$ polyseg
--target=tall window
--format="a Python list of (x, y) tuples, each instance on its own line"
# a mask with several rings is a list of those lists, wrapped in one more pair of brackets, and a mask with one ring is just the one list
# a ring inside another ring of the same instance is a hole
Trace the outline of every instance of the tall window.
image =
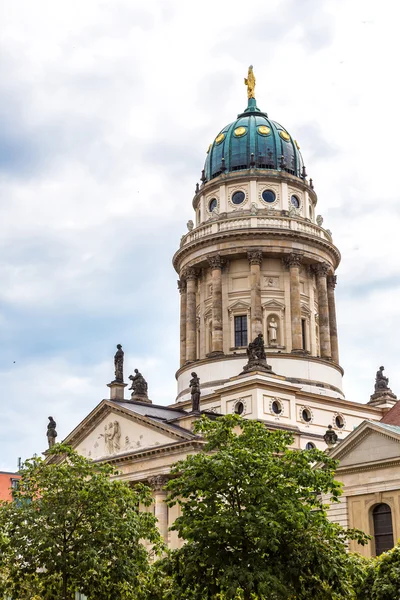
[(375, 506), (372, 513), (373, 521), (375, 544), (375, 548), (376, 556), (378, 556), (382, 553), (393, 548), (394, 544), (393, 535), (393, 529), (391, 509), (387, 504), (382, 503)]
[(247, 316), (246, 315), (242, 316), (234, 316), (235, 338), (235, 347), (240, 347), (248, 345), (247, 322)]

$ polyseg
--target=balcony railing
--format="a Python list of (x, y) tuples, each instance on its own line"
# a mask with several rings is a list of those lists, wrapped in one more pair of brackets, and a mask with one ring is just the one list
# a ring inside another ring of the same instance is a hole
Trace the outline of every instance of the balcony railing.
[(182, 247), (204, 237), (222, 232), (231, 230), (250, 229), (257, 229), (261, 228), (268, 229), (280, 229), (289, 230), (302, 233), (327, 240), (332, 243), (332, 238), (329, 232), (315, 224), (300, 218), (296, 218), (281, 216), (243, 216), (229, 219), (214, 220), (211, 222), (205, 223), (195, 228), (187, 234), (182, 237), (181, 246)]

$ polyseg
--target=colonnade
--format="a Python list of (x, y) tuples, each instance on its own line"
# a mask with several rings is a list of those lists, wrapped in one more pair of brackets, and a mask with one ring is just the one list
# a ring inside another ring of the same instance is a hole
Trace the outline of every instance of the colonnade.
[[(310, 266), (311, 273), (315, 274), (318, 300), (320, 353), (322, 358), (339, 363), (338, 342), (334, 291), (336, 283), (336, 276), (329, 275), (331, 268), (327, 263), (321, 262)], [(178, 285), (181, 296), (180, 329), (180, 362), (181, 366), (188, 362), (196, 361), (196, 302), (197, 280), (200, 272), (194, 268), (188, 268), (183, 272)], [(303, 256), (296, 251), (284, 257), (283, 261), (290, 274), (290, 304), (292, 347), (292, 352), (304, 352), (301, 311), (300, 276), (300, 269), (303, 262)], [(223, 258), (219, 255), (208, 256), (208, 263), (211, 270), (212, 286), (212, 314), (211, 351), (208, 356), (215, 356), (223, 354), (223, 329), (222, 278)], [(261, 278), (262, 250), (257, 248), (248, 251), (247, 255), (249, 263), (250, 277), (250, 340), (254, 339), (258, 334), (263, 332), (261, 296)]]

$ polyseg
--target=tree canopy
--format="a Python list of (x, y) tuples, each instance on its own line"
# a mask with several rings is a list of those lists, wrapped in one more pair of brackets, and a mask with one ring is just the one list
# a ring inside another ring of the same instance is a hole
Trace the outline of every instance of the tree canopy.
[(117, 473), (111, 465), (96, 463), (83, 457), (67, 446), (58, 444), (48, 451), (54, 462), (35, 457), (24, 463), (14, 502), (0, 504), (0, 580), (3, 591), (15, 598), (31, 598), (36, 594), (43, 600), (58, 598), (71, 600), (76, 590), (83, 592), (89, 599), (103, 600), (133, 598), (133, 593), (149, 568), (148, 553), (145, 542), (157, 552), (162, 548), (154, 514), (139, 510), (140, 505), (150, 505), (152, 498), (148, 487), (140, 484), (133, 486), (112, 478)]
[(229, 415), (213, 420), (203, 418), (195, 428), (206, 440), (205, 452), (190, 456), (175, 465), (172, 471), (175, 476), (168, 484), (169, 505), (180, 504), (181, 512), (173, 527), (186, 542), (182, 548), (171, 553), (166, 566), (174, 581), (176, 598), (210, 599), (263, 598), (270, 600), (334, 600), (355, 598), (353, 584), (361, 580), (362, 567), (346, 551), (347, 540), (354, 539), (364, 545), (368, 538), (358, 530), (347, 530), (329, 521), (321, 497), (327, 493), (335, 502), (341, 494), (341, 485), (333, 479), (336, 463), (323, 452), (316, 449), (301, 451), (290, 449), (293, 439), (291, 435), (282, 431), (269, 431), (262, 423)]
[(382, 554), (367, 565), (366, 570), (366, 576), (359, 588), (357, 598), (361, 600), (368, 598), (368, 600), (392, 600), (400, 598), (400, 543), (391, 550)]

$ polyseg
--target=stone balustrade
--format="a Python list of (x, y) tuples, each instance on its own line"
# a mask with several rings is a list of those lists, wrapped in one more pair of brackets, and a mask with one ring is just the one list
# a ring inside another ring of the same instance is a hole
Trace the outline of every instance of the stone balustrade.
[(266, 216), (235, 216), (234, 218), (217, 220), (203, 224), (197, 227), (183, 237), (181, 243), (182, 247), (204, 237), (224, 231), (254, 228), (255, 229), (263, 228), (270, 229), (284, 229), (305, 234), (323, 239), (332, 242), (332, 237), (326, 230), (313, 223), (297, 218), (278, 216)]

